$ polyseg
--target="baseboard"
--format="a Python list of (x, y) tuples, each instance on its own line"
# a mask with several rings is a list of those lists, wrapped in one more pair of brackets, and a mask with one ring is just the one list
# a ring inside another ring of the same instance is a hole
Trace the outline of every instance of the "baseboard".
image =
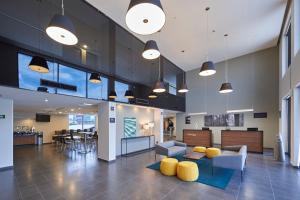
[(117, 160), (113, 160), (109, 161), (99, 158), (96, 158), (100, 161), (101, 161), (111, 164), (109, 163), (113, 163)]
[(14, 168), (13, 166), (10, 166), (6, 167), (0, 168), (0, 171), (5, 171), (10, 170)]

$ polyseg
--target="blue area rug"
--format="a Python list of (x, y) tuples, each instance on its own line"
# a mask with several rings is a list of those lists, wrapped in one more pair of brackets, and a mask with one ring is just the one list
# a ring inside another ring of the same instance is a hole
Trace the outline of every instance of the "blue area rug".
[[(212, 164), (210, 159), (206, 158), (202, 158), (199, 160), (190, 160), (186, 159), (181, 156), (177, 156), (173, 158), (175, 158), (179, 161), (183, 161), (186, 160), (194, 162), (196, 162), (198, 166), (199, 170), (199, 175), (198, 180), (194, 181), (197, 182), (202, 183), (208, 185), (222, 189), (225, 189), (230, 181), (234, 172), (234, 170), (216, 167), (213, 168), (213, 175), (212, 172)], [(160, 171), (160, 162), (156, 162), (146, 167), (154, 170)]]

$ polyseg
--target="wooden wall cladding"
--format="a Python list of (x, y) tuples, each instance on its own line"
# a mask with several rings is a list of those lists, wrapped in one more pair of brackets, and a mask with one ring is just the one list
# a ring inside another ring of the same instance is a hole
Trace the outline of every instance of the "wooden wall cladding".
[(194, 130), (187, 129), (183, 130), (183, 142), (190, 146), (198, 146), (211, 147), (212, 145), (212, 134), (211, 130)]

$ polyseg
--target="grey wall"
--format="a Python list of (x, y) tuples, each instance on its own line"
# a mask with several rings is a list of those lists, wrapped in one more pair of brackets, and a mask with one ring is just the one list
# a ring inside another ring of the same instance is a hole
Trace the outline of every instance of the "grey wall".
[[(241, 109), (254, 108), (255, 112), (268, 112), (268, 119), (253, 119), (253, 113), (245, 115), (245, 122), (244, 127), (239, 127), (236, 129), (245, 129), (248, 127), (257, 127), (264, 131), (264, 147), (273, 147), (275, 137), (278, 132), (278, 69), (278, 48), (274, 47), (269, 49), (264, 50), (236, 58), (232, 59), (228, 61), (228, 77), (233, 86), (234, 92), (230, 94), (220, 94), (218, 91), (225, 78), (225, 63), (223, 62), (216, 64), (217, 73), (211, 77), (200, 77), (198, 74), (199, 70), (194, 70), (187, 72), (187, 83), (190, 91), (187, 95), (186, 104), (186, 113), (208, 112), (208, 114), (223, 114), (229, 109)], [(192, 117), (192, 125), (185, 125), (184, 118), (185, 114), (177, 114), (177, 139), (182, 139), (182, 130), (185, 128), (192, 128), (196, 129), (204, 127), (203, 116), (198, 116)], [(220, 143), (220, 132), (222, 128), (213, 128), (214, 138), (214, 143)]]

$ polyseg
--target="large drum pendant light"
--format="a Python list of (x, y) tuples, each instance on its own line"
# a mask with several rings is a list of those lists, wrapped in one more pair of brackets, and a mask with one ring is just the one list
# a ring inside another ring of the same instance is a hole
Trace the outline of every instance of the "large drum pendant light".
[(164, 81), (163, 83), (163, 78), (161, 76), (161, 66), (160, 68), (161, 64), (161, 60), (159, 58), (159, 74), (157, 82), (156, 82), (154, 87), (153, 92), (158, 93), (164, 93), (166, 91)]
[(64, 15), (64, 5), (63, 0), (62, 1), (62, 14), (58, 14), (54, 15), (49, 24), (46, 30), (46, 34), (47, 33), (49, 37), (58, 42), (65, 45), (74, 45), (78, 43), (78, 38), (77, 38), (74, 26), (72, 22), (68, 17)]
[(116, 94), (115, 90), (111, 90), (113, 91), (110, 91), (109, 96), (110, 99), (116, 99), (117, 98), (117, 94)]
[(31, 61), (29, 65), (29, 68), (34, 71), (41, 73), (47, 73), (49, 72), (49, 68), (46, 60), (42, 57), (38, 56), (34, 56)]
[(150, 94), (148, 96), (149, 99), (154, 99), (158, 97), (154, 92), (150, 92)]
[(125, 98), (130, 99), (134, 99), (134, 95), (132, 90), (128, 89), (130, 90), (126, 90), (124, 97), (125, 95)]
[(150, 60), (152, 60), (158, 58), (160, 56), (160, 52), (158, 48), (157, 44), (154, 40), (150, 40), (146, 42), (144, 50), (142, 54), (143, 58)]
[[(180, 93), (187, 93), (189, 90), (186, 83), (186, 74), (187, 73), (183, 72), (183, 77), (182, 75), (183, 79), (182, 83), (178, 91)], [(186, 52), (184, 50), (183, 49), (182, 53)]]
[[(129, 88), (130, 89), (126, 90), (125, 95), (124, 94), (125, 98), (129, 99), (133, 99), (135, 98), (134, 95), (133, 91)], [(133, 58), (131, 49), (130, 48), (127, 50), (131, 51), (130, 53), (130, 57), (131, 67), (133, 64)], [(133, 70), (129, 68), (128, 71), (129, 69), (129, 71), (131, 74), (132, 77), (131, 78), (133, 79)], [(131, 73), (130, 71), (131, 70), (132, 70)], [(130, 85), (129, 87), (131, 87)]]
[(95, 72), (91, 73), (89, 80), (92, 84), (93, 83), (98, 84), (102, 82), (100, 81), (102, 81), (99, 73), (93, 73)]
[[(227, 54), (226, 52), (225, 68), (225, 82), (223, 83), (222, 84), (219, 90), (219, 93), (223, 94), (228, 93), (234, 92), (233, 91), (233, 90), (232, 86), (230, 82), (228, 82), (228, 59)], [(224, 35), (226, 50), (228, 50), (228, 46), (227, 41), (228, 34), (226, 34)]]
[(129, 29), (135, 33), (143, 35), (147, 35), (152, 34), (160, 30), (164, 26), (166, 19), (166, 17), (161, 4), (160, 0), (131, 0), (127, 11), (126, 18), (126, 23)]
[[(199, 73), (200, 76), (210, 76), (216, 73), (216, 71), (214, 63), (212, 61), (208, 61), (208, 57), (209, 51), (208, 53), (208, 48), (205, 49), (207, 49), (206, 56), (207, 61), (203, 63), (201, 69)], [(210, 9), (208, 6), (205, 10), (207, 14), (206, 25), (206, 41), (209, 41), (208, 34), (208, 12)]]

